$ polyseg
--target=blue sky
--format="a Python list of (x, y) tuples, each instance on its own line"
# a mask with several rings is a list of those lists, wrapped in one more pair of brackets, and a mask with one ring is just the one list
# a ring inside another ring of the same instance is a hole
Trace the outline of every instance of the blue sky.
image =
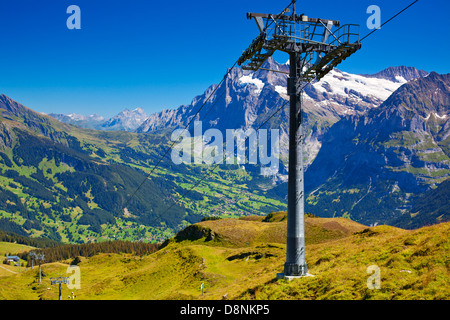
[[(126, 108), (142, 107), (148, 114), (190, 103), (193, 97), (202, 93), (210, 84), (217, 83), (258, 33), (255, 22), (246, 19), (246, 12), (279, 13), (290, 0), (238, 0), (210, 1), (98, 0), (0, 0), (0, 92), (39, 112), (98, 114), (111, 117)], [(389, 66), (404, 65), (441, 73), (450, 73), (448, 32), (450, 28), (448, 22), (450, 3), (446, 0), (420, 0), (414, 6), (363, 41), (363, 48), (339, 66), (341, 70), (353, 73), (375, 73)], [(382, 23), (414, 0), (354, 0), (324, 1), (298, 1), (297, 10), (309, 16), (339, 20), (343, 23), (360, 23), (362, 36), (371, 31), (366, 28), (367, 6), (374, 4), (380, 6)], [(78, 5), (81, 10), (81, 30), (69, 30), (65, 24), (70, 15), (65, 12), (70, 5)]]

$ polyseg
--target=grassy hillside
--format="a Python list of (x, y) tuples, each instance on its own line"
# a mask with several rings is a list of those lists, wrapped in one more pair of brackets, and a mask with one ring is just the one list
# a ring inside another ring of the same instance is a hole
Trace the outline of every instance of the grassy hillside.
[(29, 246), (15, 243), (5, 242), (0, 242), (0, 256), (2, 257), (8, 254), (14, 254), (29, 251), (35, 249), (34, 247)]
[[(19, 271), (17, 266), (3, 264), (3, 259), (4, 261), (5, 256), (30, 251), (36, 248), (33, 247), (16, 243), (6, 242), (0, 242), (0, 278), (4, 276), (8, 276), (15, 273)], [(20, 261), (23, 262), (26, 266), (26, 261)], [(21, 270), (25, 270), (22, 267)]]
[[(285, 258), (285, 240), (286, 220), (280, 216), (272, 222), (263, 222), (263, 218), (227, 219), (205, 221), (186, 228), (164, 244), (163, 248), (153, 254), (139, 256), (128, 254), (99, 254), (89, 258), (82, 258), (79, 264), (81, 272), (81, 289), (74, 291), (78, 299), (270, 299), (450, 299), (449, 266), (450, 262), (448, 237), (450, 223), (444, 223), (411, 231), (385, 226), (367, 227), (346, 219), (306, 218), (306, 256), (309, 272), (315, 276), (288, 281), (276, 279), (276, 274), (282, 271)], [(0, 299), (57, 299), (57, 287), (50, 286), (49, 277), (69, 276), (66, 272), (68, 263), (59, 263), (44, 264), (43, 269), (45, 274), (42, 285), (36, 283), (37, 269), (1, 277), (0, 284)], [(381, 289), (369, 290), (366, 285), (368, 277), (367, 268), (372, 265), (380, 267)], [(73, 292), (63, 285), (63, 299)], [(200, 285), (205, 284), (205, 296), (201, 294)]]

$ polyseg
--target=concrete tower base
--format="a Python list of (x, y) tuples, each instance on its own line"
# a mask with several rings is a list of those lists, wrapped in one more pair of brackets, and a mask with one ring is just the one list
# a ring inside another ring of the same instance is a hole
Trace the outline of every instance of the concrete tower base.
[(302, 278), (307, 277), (314, 277), (314, 275), (307, 273), (305, 275), (301, 275), (297, 276), (286, 275), (283, 273), (277, 273), (277, 279), (286, 279), (290, 281), (294, 279)]

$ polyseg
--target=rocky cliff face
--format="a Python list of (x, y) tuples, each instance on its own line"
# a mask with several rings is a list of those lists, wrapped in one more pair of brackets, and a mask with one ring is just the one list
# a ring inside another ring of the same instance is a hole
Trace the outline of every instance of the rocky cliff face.
[[(323, 201), (335, 201), (332, 209), (324, 215), (352, 213), (354, 219), (368, 223), (385, 222), (408, 210), (413, 202), (415, 196), (428, 190), (450, 177), (450, 160), (449, 156), (450, 134), (449, 126), (450, 110), (450, 75), (440, 75), (434, 72), (429, 75), (406, 83), (391, 95), (380, 107), (371, 109), (365, 114), (345, 117), (331, 128), (323, 138), (323, 146), (314, 162), (309, 168), (305, 180), (309, 196), (309, 210), (316, 212), (321, 206), (316, 206)], [(371, 206), (379, 203), (380, 217), (371, 217)]]

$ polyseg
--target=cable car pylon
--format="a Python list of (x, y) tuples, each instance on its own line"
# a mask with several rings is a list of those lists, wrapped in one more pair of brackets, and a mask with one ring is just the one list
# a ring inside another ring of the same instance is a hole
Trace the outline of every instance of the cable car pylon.
[(289, 54), (290, 70), (287, 82), (287, 92), (290, 98), (289, 160), (288, 203), (287, 226), (287, 238), (286, 261), (284, 265), (284, 273), (279, 273), (278, 277), (292, 278), (306, 276), (308, 272), (305, 256), (304, 191), (303, 145), (304, 137), (302, 125), (302, 116), (301, 97), (304, 86), (313, 81), (319, 81), (336, 66), (361, 48), (360, 37), (360, 26), (355, 24), (346, 24), (341, 26), (339, 21), (315, 18), (311, 18), (303, 14), (298, 15), (296, 11), (296, 0), (294, 0), (279, 14), (247, 13), (247, 18), (255, 20), (260, 31), (259, 35), (243, 53), (238, 61), (238, 65), (245, 70), (257, 71), (269, 57), (277, 51), (281, 51)]

